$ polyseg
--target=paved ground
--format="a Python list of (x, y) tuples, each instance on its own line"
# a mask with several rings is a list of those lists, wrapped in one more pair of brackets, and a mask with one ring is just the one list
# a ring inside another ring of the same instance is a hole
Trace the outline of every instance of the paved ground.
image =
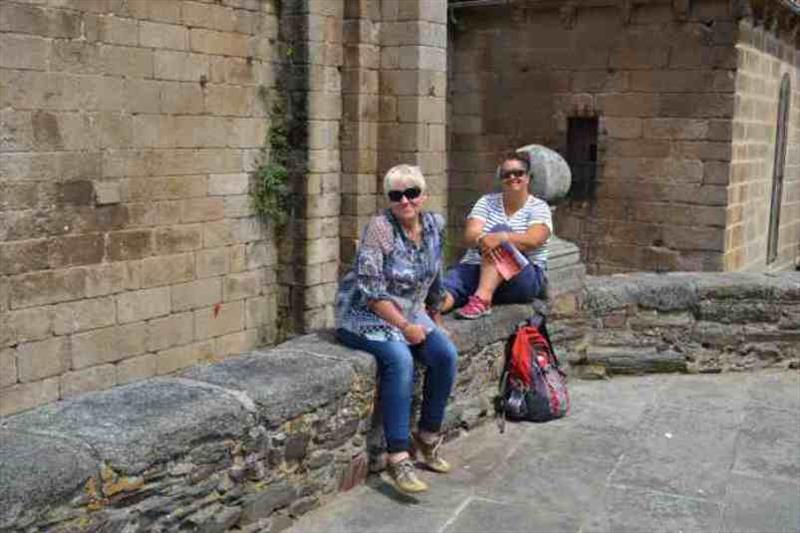
[(445, 456), (457, 467), (447, 476), (425, 473), (432, 490), (415, 498), (399, 494), (382, 477), (372, 476), (368, 482), (299, 520), (291, 532), (448, 532), (658, 532), (800, 532), (800, 373), (794, 371), (694, 376), (666, 375), (593, 382), (571, 382), (573, 411), (569, 418), (544, 424), (510, 424), (505, 434), (499, 434), (495, 424), (487, 424), (445, 446)]

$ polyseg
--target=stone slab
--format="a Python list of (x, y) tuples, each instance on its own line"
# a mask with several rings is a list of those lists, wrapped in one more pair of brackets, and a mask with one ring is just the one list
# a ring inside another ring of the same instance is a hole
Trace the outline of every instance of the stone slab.
[(270, 425), (277, 425), (298, 415), (312, 410), (346, 394), (355, 378), (355, 369), (349, 362), (313, 355), (303, 351), (280, 348), (230, 359), (216, 365), (192, 368), (182, 374), (183, 377), (246, 393), (256, 404), (260, 416)]
[[(51, 504), (74, 494), (88, 479), (99, 472), (99, 462), (88, 446), (78, 441), (56, 436), (0, 429), (0, 529), (5, 529), (15, 522), (19, 525), (26, 524), (26, 517), (32, 521)], [(44, 429), (32, 427), (28, 430)]]
[(100, 458), (116, 471), (128, 474), (139, 474), (154, 465), (191, 450), (194, 442), (239, 437), (252, 422), (244, 405), (237, 399), (224, 391), (177, 379), (157, 378), (104, 391), (87, 394), (8, 418), (4, 422), (8, 429), (19, 431), (45, 431), (50, 434), (80, 440), (91, 446)]

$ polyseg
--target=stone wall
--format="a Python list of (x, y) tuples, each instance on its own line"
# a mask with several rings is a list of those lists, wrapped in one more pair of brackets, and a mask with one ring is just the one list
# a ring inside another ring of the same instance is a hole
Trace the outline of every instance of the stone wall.
[[(295, 338), (273, 349), (186, 370), (174, 377), (158, 377), (105, 391), (91, 392), (0, 420), (0, 531), (276, 531), (286, 528), (296, 518), (364, 480), (370, 467), (381, 469), (380, 421), (375, 417), (376, 367), (372, 356), (336, 344), (329, 331)], [(569, 365), (570, 377), (597, 377), (611, 374), (675, 371), (714, 372), (771, 366), (797, 368), (800, 361), (800, 273), (773, 274), (645, 274), (591, 278), (583, 291), (581, 310), (551, 314), (550, 328), (557, 352)], [(532, 314), (531, 306), (498, 306), (491, 315), (476, 321), (445, 320), (459, 351), (458, 377), (444, 421), (448, 438), (490, 419), (505, 344), (517, 324)]]
[[(732, 270), (745, 268), (751, 261), (735, 263), (726, 259), (738, 245), (730, 237), (743, 232), (733, 215), (755, 195), (763, 213), (767, 166), (758, 167), (758, 192), (729, 184), (729, 175), (736, 148), (733, 121), (743, 97), (737, 95), (737, 68), (744, 57), (760, 57), (738, 44), (740, 31), (731, 1), (668, 2), (655, 0), (635, 2), (595, 2), (591, 5), (517, 2), (455, 9), (450, 42), (450, 224), (462, 228), (466, 211), (479, 195), (493, 188), (492, 178), (499, 153), (529, 143), (545, 144), (566, 154), (568, 118), (595, 116), (598, 120), (597, 173), (594, 197), (561, 205), (554, 215), (558, 235), (579, 245), (588, 270), (595, 274), (637, 270)], [(785, 269), (798, 252), (796, 193), (786, 192), (781, 266)], [(773, 129), (775, 104), (764, 104), (759, 112)], [(773, 98), (774, 82), (766, 72), (759, 86)], [(760, 239), (764, 224), (748, 224), (754, 240)], [(769, 160), (765, 134), (759, 133), (763, 160)], [(782, 46), (787, 56), (797, 57), (796, 44)], [(793, 105), (792, 120), (795, 125), (800, 109)]]
[[(0, 526), (0, 531), (76, 531), (278, 531), (291, 524), (294, 519), (366, 479), (371, 455), (374, 468), (381, 468), (381, 422), (373, 417), (376, 367), (372, 356), (337, 345), (328, 332), (298, 337), (269, 351), (256, 352), (213, 365), (192, 368), (175, 377), (159, 377), (106, 391), (94, 392), (0, 420)], [(458, 380), (444, 425), (451, 436), (486, 419), (499, 372), (504, 341), (531, 312), (529, 306), (507, 306), (497, 310), (491, 321), (451, 324), (460, 355)]]
[(671, 371), (711, 373), (757, 369), (771, 366), (800, 369), (800, 272), (785, 272), (778, 274), (697, 274), (693, 273), (635, 274), (587, 278), (581, 313), (554, 321), (553, 341), (563, 349), (570, 363), (571, 375), (596, 377), (619, 373), (630, 374)]
[[(780, 39), (772, 32), (743, 20), (739, 27), (739, 63), (736, 82), (736, 105), (733, 120), (733, 152), (730, 172), (727, 216), (725, 270), (791, 269), (799, 258), (800, 236), (800, 68), (800, 52), (790, 43)], [(778, 244), (778, 258), (767, 266), (767, 247), (775, 160), (778, 106), (781, 82), (786, 74), (790, 80), (789, 109)]]
[(273, 2), (264, 0), (87, 2), (81, 1), (37, 2), (13, 1), (0, 2), (0, 271), (0, 415), (89, 391), (170, 373), (201, 361), (217, 360), (275, 339), (276, 257), (272, 234), (253, 219), (248, 199), (248, 171), (252, 171), (268, 125), (258, 93), (259, 87), (272, 91), (282, 56), (277, 53), (278, 17)]

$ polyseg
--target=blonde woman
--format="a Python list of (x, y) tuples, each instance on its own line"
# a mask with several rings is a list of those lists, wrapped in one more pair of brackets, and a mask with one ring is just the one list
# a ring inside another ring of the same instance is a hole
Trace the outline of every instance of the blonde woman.
[(425, 491), (428, 485), (418, 478), (410, 454), (410, 422), (413, 388), (414, 360), (420, 361), (426, 368), (422, 408), (417, 432), (412, 436), (426, 466), (435, 472), (447, 473), (452, 467), (438, 455), (441, 439), (439, 434), (447, 401), (455, 379), (457, 351), (450, 339), (428, 316), (425, 308), (438, 309), (444, 296), (442, 285), (444, 219), (441, 215), (424, 211), (426, 182), (419, 167), (399, 164), (388, 171), (384, 179), (384, 188), (390, 207), (372, 218), (364, 231), (352, 269), (342, 280), (337, 296), (337, 337), (346, 346), (371, 353), (376, 359), (379, 370), (380, 405), (388, 451), (388, 471), (399, 490), (410, 493)]

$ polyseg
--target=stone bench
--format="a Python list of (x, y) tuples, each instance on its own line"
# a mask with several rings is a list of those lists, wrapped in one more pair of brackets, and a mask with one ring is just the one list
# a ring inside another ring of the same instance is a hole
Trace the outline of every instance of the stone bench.
[[(174, 377), (157, 378), (73, 398), (0, 420), (0, 531), (29, 529), (47, 531), (99, 530), (116, 531), (171, 531), (181, 528), (209, 532), (238, 528), (245, 530), (279, 530), (338, 491), (345, 490), (367, 477), (370, 446), (378, 446), (372, 427), (377, 365), (369, 354), (350, 350), (334, 342), (331, 331), (301, 336), (270, 350), (258, 351), (208, 366), (196, 367)], [(473, 322), (446, 320), (460, 354), (459, 373), (445, 425), (448, 432), (472, 426), (488, 415), (505, 343), (517, 324), (532, 315), (532, 306), (498, 306), (490, 317)]]

